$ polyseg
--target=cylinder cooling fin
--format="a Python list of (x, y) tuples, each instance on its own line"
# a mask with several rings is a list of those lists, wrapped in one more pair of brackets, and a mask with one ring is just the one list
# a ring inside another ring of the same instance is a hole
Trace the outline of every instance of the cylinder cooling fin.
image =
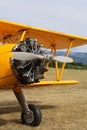
[[(12, 57), (10, 61), (11, 63), (12, 70), (17, 79), (19, 80), (21, 84), (26, 84), (24, 85), (36, 82), (39, 82), (41, 78), (42, 80), (44, 77), (44, 72), (48, 71), (47, 70), (45, 67), (45, 66), (47, 62), (45, 59), (36, 59), (27, 61), (23, 60), (18, 60), (13, 58)], [(27, 52), (36, 54), (41, 55), (45, 54), (44, 53), (44, 51), (42, 51), (42, 46), (41, 44), (37, 44), (37, 40), (35, 39), (26, 38), (24, 41), (22, 41), (18, 44), (12, 49), (12, 52)]]

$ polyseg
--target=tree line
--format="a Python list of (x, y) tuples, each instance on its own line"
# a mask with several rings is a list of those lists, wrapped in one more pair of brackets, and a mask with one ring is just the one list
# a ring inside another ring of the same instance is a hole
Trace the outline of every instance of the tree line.
[[(83, 64), (82, 62), (74, 62), (72, 63), (67, 63), (65, 66), (65, 68), (70, 69), (87, 69), (87, 64)], [(55, 61), (50, 61), (49, 63), (49, 67), (55, 67)], [(62, 63), (58, 62), (58, 67), (61, 68), (62, 67)]]

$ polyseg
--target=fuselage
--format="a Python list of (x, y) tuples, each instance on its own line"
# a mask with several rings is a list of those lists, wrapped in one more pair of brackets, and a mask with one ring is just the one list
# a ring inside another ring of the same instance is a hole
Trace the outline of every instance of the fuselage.
[(12, 86), (18, 82), (16, 77), (14, 75), (11, 68), (10, 59), (12, 54), (11, 53), (12, 48), (16, 45), (14, 44), (4, 44), (6, 45), (1, 45), (0, 48), (0, 89), (5, 88), (7, 89), (8, 88), (14, 87)]

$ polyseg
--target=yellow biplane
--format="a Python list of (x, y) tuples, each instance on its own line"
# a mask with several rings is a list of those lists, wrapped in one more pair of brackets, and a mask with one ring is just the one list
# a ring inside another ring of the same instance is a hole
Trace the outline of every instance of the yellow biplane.
[[(34, 27), (26, 25), (18, 24), (11, 22), (3, 20), (0, 20), (0, 70), (1, 68), (0, 75), (0, 89), (12, 89), (16, 97), (22, 108), (21, 117), (21, 119), (23, 124), (27, 124), (31, 126), (37, 126), (40, 124), (42, 117), (41, 111), (40, 110), (37, 106), (32, 104), (28, 105), (26, 101), (22, 91), (22, 87), (29, 87), (43, 85), (62, 84), (71, 84), (78, 83), (78, 81), (72, 80), (61, 80), (63, 75), (64, 69), (66, 63), (73, 62), (73, 59), (69, 57), (68, 56), (71, 48), (74, 47), (86, 44), (87, 42), (87, 38), (79, 37), (62, 33), (52, 31)], [(43, 80), (47, 70), (47, 66), (48, 66), (50, 60), (55, 60), (56, 77), (56, 81), (47, 81)], [(56, 50), (59, 49), (64, 49), (67, 48), (66, 55), (64, 56), (57, 56)], [(58, 62), (63, 62), (62, 67), (59, 74), (58, 67)], [(44, 48), (46, 48), (50, 49), (50, 54), (47, 54)]]

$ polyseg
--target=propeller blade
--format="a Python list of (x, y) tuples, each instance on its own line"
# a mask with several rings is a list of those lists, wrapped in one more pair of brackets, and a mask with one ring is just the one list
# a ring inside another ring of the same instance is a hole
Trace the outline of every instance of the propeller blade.
[(73, 61), (73, 59), (69, 57), (63, 56), (57, 56), (52, 59), (59, 62), (72, 63)]
[(50, 60), (54, 60), (60, 62), (70, 63), (73, 62), (73, 59), (69, 57), (64, 56), (60, 56), (52, 57), (51, 55), (45, 56), (46, 55), (42, 56), (44, 55), (39, 55), (31, 53), (25, 52), (12, 52), (13, 56), (14, 59), (19, 60), (23, 60), (27, 61), (37, 59), (45, 59), (46, 58)]
[(41, 55), (33, 54), (34, 53), (21, 52), (12, 52), (13, 56), (14, 59), (19, 60), (27, 60), (25, 61), (30, 60), (38, 59), (42, 59), (45, 58)]

